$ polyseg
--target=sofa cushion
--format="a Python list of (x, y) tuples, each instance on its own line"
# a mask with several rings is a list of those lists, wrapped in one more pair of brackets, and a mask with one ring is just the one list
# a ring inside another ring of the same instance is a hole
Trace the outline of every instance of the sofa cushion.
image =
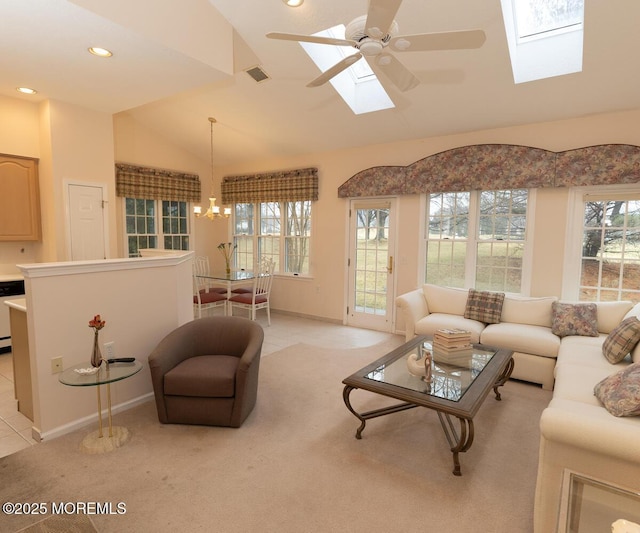
[(471, 342), (476, 343), (480, 342), (480, 334), (485, 327), (484, 323), (478, 321), (467, 319), (460, 315), (456, 315), (441, 313), (432, 313), (427, 316), (419, 320), (415, 325), (415, 333), (418, 335), (433, 335), (436, 330), (444, 328), (451, 329), (463, 329), (471, 332)]
[[(565, 365), (565, 364), (583, 367), (593, 367), (601, 370), (601, 378), (614, 372), (619, 368), (614, 367), (603, 357), (602, 348), (606, 335), (602, 334), (597, 337), (573, 336), (563, 337), (558, 353), (557, 366)], [(625, 361), (628, 365), (631, 361), (628, 356)]]
[(468, 296), (464, 313), (464, 318), (475, 320), (488, 324), (499, 323), (500, 321), (505, 294), (500, 292), (486, 291), (481, 291), (473, 289), (469, 289)]
[(560, 337), (575, 335), (581, 335), (594, 337), (598, 336), (597, 314), (597, 307), (595, 303), (564, 303), (555, 301), (552, 305), (552, 332)]
[(628, 416), (636, 416), (640, 415), (640, 363), (636, 363), (630, 365), (623, 370), (602, 380), (595, 386), (594, 391), (595, 396), (600, 400), (608, 411), (615, 416), (619, 417)]
[(469, 292), (465, 289), (446, 287), (430, 284), (424, 284), (423, 289), (430, 313), (442, 313), (456, 315), (463, 317)]
[(546, 327), (523, 324), (518, 324), (502, 322), (501, 323), (487, 325), (480, 337), (480, 342), (487, 345), (510, 349), (514, 351), (553, 358), (557, 357), (558, 351), (560, 347), (560, 340), (556, 335), (552, 334), (550, 329)]
[(615, 328), (609, 334), (603, 344), (602, 348), (602, 352), (605, 357), (610, 363), (615, 364), (620, 362), (633, 350), (640, 340), (640, 321), (636, 316), (632, 316), (625, 319)]
[(603, 301), (601, 302), (596, 302), (597, 308), (597, 314), (598, 328), (599, 332), (607, 334), (620, 324), (632, 308), (633, 305), (631, 301)]
[(555, 373), (556, 378), (553, 395), (553, 399), (562, 399), (576, 401), (602, 408), (602, 405), (594, 395), (594, 386), (604, 378), (610, 375), (616, 369), (610, 365), (608, 369), (584, 366), (585, 367), (565, 364), (556, 366)]
[(505, 322), (534, 325), (538, 326), (551, 327), (552, 319), (552, 303), (557, 300), (555, 297), (527, 297), (515, 295), (506, 295), (504, 300), (501, 318), (501, 322)]

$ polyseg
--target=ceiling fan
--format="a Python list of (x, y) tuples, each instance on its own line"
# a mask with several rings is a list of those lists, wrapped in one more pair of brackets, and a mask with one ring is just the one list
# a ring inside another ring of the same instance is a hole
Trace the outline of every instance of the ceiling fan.
[(372, 67), (376, 67), (388, 77), (401, 92), (407, 91), (417, 86), (421, 81), (393, 55), (385, 49), (389, 48), (396, 52), (465, 49), (479, 48), (485, 42), (485, 33), (481, 30), (471, 30), (409, 35), (398, 35), (398, 25), (394, 18), (403, 0), (370, 0), (368, 13), (353, 20), (345, 28), (345, 39), (274, 32), (266, 34), (267, 38), (354, 47), (358, 52), (345, 58), (306, 85), (314, 88), (325, 83), (360, 59), (365, 57)]

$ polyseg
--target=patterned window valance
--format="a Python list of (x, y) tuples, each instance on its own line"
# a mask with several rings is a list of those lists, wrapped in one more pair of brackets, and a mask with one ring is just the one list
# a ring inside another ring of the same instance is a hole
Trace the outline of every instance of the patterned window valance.
[(451, 192), (477, 190), (558, 187), (636, 183), (640, 181), (640, 146), (614, 144), (593, 146), (560, 152), (556, 152), (531, 147), (501, 144), (485, 144), (461, 147), (434, 154), (405, 167), (375, 167), (359, 172), (339, 187), (337, 197), (344, 198), (356, 197), (419, 194), (427, 192)]
[(318, 200), (318, 181), (317, 168), (306, 168), (296, 170), (237, 176), (224, 176), (221, 186), (222, 196), (221, 204), (264, 202)]
[(175, 171), (116, 163), (116, 196), (151, 199), (200, 202), (201, 196), (201, 185), (198, 175)]

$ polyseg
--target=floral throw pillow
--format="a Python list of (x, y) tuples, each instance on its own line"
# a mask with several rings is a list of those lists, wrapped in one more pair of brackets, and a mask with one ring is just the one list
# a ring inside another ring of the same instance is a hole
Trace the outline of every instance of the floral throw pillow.
[(640, 415), (640, 363), (634, 363), (617, 373), (604, 379), (594, 387), (594, 394), (603, 404), (606, 409), (613, 415), (617, 417), (634, 416)]
[(595, 303), (563, 303), (555, 301), (552, 305), (552, 332), (556, 335), (560, 337), (575, 335), (584, 336), (598, 336), (597, 317), (597, 307)]
[(635, 347), (640, 340), (640, 320), (635, 316), (631, 316), (622, 321), (617, 327), (612, 330), (605, 340), (602, 347), (603, 354), (608, 361), (613, 364), (621, 362)]
[(488, 324), (495, 323), (499, 323), (500, 321), (505, 294), (503, 293), (488, 291), (479, 291), (474, 289), (470, 289), (468, 295), (464, 314), (464, 318), (475, 320)]

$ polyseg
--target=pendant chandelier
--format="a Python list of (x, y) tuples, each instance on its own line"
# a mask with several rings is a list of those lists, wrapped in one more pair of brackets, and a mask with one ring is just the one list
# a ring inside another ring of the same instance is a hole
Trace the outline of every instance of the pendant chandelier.
[(209, 117), (208, 119), (210, 123), (210, 167), (211, 189), (211, 195), (209, 199), (210, 204), (206, 212), (202, 214), (202, 207), (198, 205), (194, 206), (194, 214), (198, 217), (206, 217), (211, 220), (222, 217), (227, 218), (231, 215), (231, 208), (225, 207), (222, 213), (219, 206), (216, 206), (216, 199), (213, 195), (214, 183), (213, 158), (213, 125), (217, 122), (215, 118)]

